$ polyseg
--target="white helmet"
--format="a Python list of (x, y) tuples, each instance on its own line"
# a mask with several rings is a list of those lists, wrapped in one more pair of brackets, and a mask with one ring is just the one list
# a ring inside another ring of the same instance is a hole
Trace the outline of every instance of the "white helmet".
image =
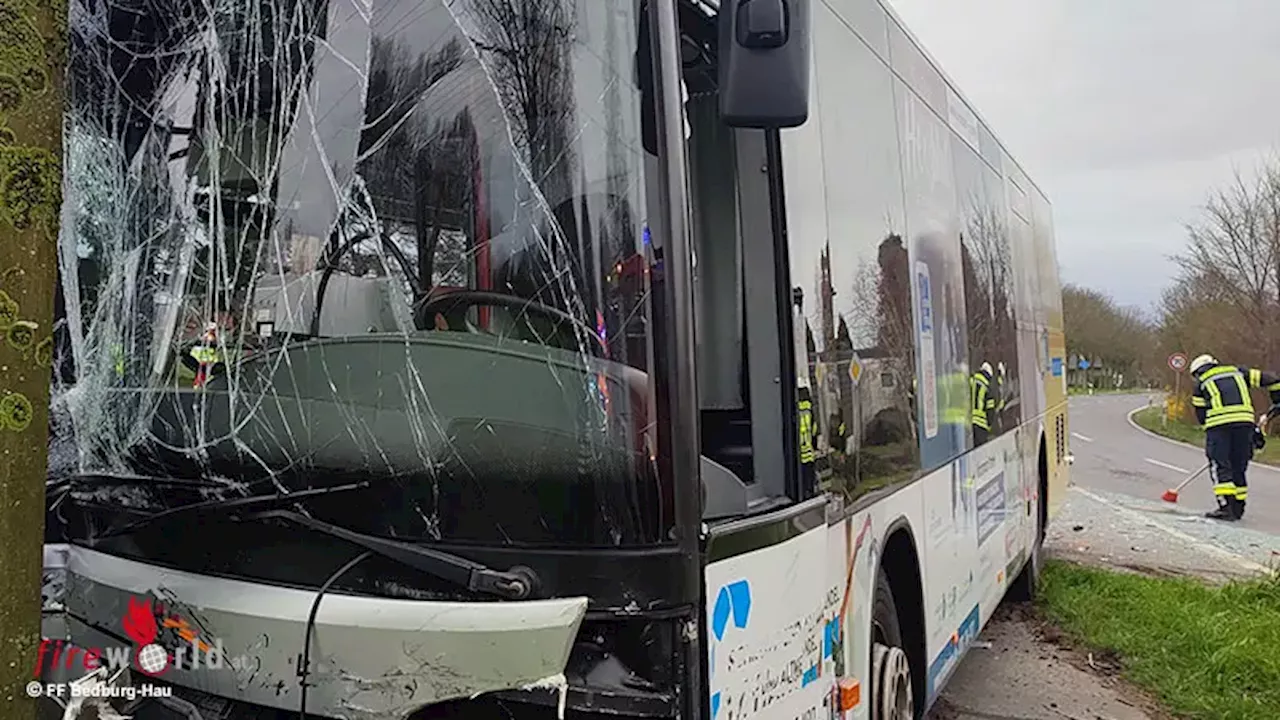
[(1209, 366), (1218, 364), (1217, 360), (1210, 354), (1202, 354), (1195, 358), (1190, 364), (1189, 369), (1190, 373), (1194, 375), (1198, 374)]
[(989, 362), (983, 362), (980, 368), (982, 371), (989, 375), (993, 375), (994, 373), (992, 367)]

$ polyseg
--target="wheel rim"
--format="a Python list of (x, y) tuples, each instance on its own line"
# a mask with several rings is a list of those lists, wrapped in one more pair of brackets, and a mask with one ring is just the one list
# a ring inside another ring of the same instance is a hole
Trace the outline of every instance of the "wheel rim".
[(873, 676), (875, 680), (873, 691), (875, 720), (914, 720), (914, 702), (911, 678), (910, 663), (900, 647), (891, 647), (876, 643), (873, 648)]

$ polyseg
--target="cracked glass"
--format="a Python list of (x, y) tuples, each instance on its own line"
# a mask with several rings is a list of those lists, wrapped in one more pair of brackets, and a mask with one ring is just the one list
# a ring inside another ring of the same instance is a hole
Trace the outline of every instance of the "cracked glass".
[(465, 543), (613, 546), (662, 543), (671, 539), (671, 492), (658, 466), (651, 366), (660, 343), (650, 302), (649, 201), (637, 65), (640, 0), (77, 0), (72, 5), (65, 207), (60, 245), (60, 354), (55, 378), (51, 481), (70, 483), (89, 511), (82, 531), (90, 536), (112, 517), (140, 517), (195, 501), (279, 494), (359, 482), (367, 487), (298, 500), (297, 508), (319, 519), (377, 535)]

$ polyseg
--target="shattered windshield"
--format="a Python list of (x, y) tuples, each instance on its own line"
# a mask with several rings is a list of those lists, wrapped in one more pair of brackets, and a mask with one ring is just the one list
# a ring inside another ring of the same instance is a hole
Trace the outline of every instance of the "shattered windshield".
[(60, 257), (66, 344), (56, 389), (52, 476), (133, 478), (135, 482), (103, 485), (96, 506), (146, 515), (191, 500), (281, 493), (370, 479), (370, 489), (304, 505), (315, 516), (365, 533), (460, 542), (613, 545), (665, 542), (670, 537), (670, 490), (656, 468), (649, 368), (656, 340), (651, 319), (645, 166), (637, 67), (641, 0), (77, 0), (72, 3), (66, 199)]

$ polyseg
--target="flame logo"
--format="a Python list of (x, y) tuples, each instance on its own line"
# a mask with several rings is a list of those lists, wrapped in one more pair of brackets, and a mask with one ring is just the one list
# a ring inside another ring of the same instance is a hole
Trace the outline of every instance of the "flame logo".
[(140, 600), (130, 596), (126, 613), (123, 618), (123, 625), (124, 631), (137, 646), (144, 646), (150, 644), (157, 638), (158, 630), (150, 599)]
[[(127, 610), (123, 618), (123, 630), (137, 646), (137, 659), (140, 669), (151, 676), (157, 674), (167, 667), (169, 660), (169, 651), (156, 642), (162, 629), (175, 631), (180, 640), (193, 644), (200, 652), (209, 652), (211, 648), (185, 618), (169, 615), (163, 606), (149, 598), (141, 599), (130, 597)], [(146, 664), (142, 662), (143, 653), (150, 653)]]

